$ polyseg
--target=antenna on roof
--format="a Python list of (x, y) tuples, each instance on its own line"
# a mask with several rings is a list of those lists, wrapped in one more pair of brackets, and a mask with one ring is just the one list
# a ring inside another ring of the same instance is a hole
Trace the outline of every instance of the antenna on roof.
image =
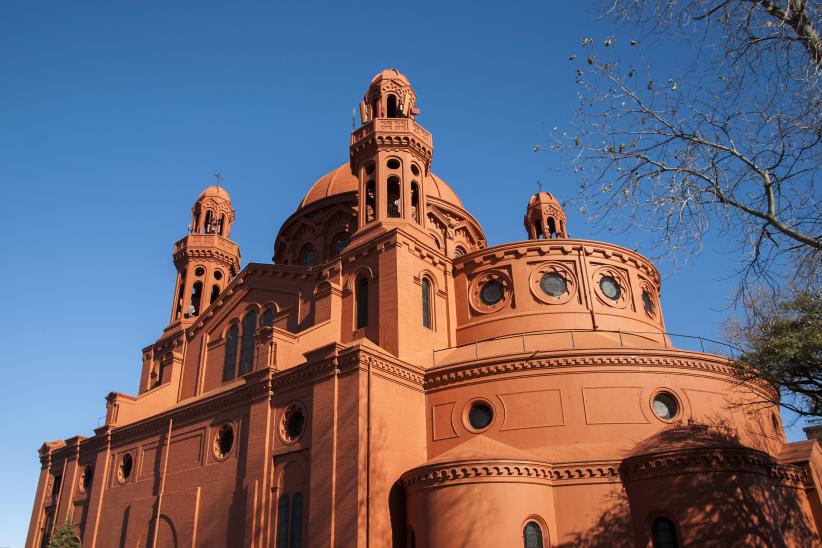
[(220, 172), (218, 171), (217, 171), (212, 175), (215, 177), (217, 186), (220, 186), (220, 184), (223, 180), (223, 178)]

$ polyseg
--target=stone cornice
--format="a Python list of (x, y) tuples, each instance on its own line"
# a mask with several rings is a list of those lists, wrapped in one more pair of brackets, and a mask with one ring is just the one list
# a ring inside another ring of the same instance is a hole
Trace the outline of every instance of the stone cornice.
[(402, 475), (401, 481), (406, 490), (413, 490), (457, 484), (494, 482), (511, 483), (534, 483), (549, 486), (568, 483), (582, 482), (587, 483), (609, 483), (619, 481), (619, 463), (615, 461), (601, 461), (586, 463), (564, 463), (552, 464), (547, 462), (503, 459), (472, 459), (424, 465), (411, 470)]
[[(614, 349), (612, 350), (581, 349), (572, 351), (558, 351), (538, 353), (528, 353), (483, 359), (435, 368), (426, 372), (425, 386), (426, 390), (439, 389), (450, 385), (468, 382), (495, 375), (533, 371), (541, 371), (564, 368), (611, 367), (634, 367), (677, 368), (690, 371), (711, 373), (733, 378), (735, 382), (740, 382), (732, 360), (718, 356), (671, 349), (665, 350)], [(745, 383), (772, 398), (777, 394), (772, 386), (763, 381)]]
[(652, 453), (625, 459), (619, 471), (624, 481), (628, 482), (671, 475), (679, 475), (689, 473), (716, 473), (720, 472), (756, 474), (767, 477), (775, 482), (793, 487), (801, 487), (805, 485), (807, 472), (794, 465), (780, 463), (766, 453), (746, 447), (700, 447)]

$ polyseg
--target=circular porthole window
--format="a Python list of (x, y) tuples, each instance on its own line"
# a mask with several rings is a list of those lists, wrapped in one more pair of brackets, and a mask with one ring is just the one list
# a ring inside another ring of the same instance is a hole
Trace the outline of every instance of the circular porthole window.
[(89, 464), (84, 466), (81, 474), (79, 485), (79, 489), (81, 493), (85, 493), (89, 491), (91, 487), (93, 478), (93, 466)]
[(647, 289), (643, 289), (642, 296), (642, 300), (644, 309), (647, 314), (652, 317), (655, 316), (655, 304), (653, 298), (650, 293)]
[(221, 271), (217, 270), (214, 273), (214, 278), (217, 280), (221, 280), (223, 276), (223, 274)]
[(652, 404), (652, 408), (655, 415), (660, 419), (665, 421), (669, 421), (675, 418), (679, 413), (679, 404), (676, 398), (671, 394), (667, 392), (660, 392), (653, 397)]
[(396, 159), (392, 158), (387, 161), (387, 167), (392, 170), (399, 169), (400, 165), (400, 161)]
[(286, 407), (283, 413), (279, 429), (281, 438), (285, 443), (290, 444), (294, 443), (299, 440), (304, 432), (306, 423), (306, 414), (302, 404), (295, 402)]
[(130, 478), (133, 468), (133, 458), (130, 453), (125, 453), (121, 458), (117, 473), (117, 478), (120, 483), (124, 483)]
[(504, 295), (504, 286), (498, 281), (492, 280), (485, 283), (480, 290), (480, 298), (485, 305), (492, 306), (501, 301)]
[(417, 165), (415, 164), (411, 164), (411, 170), (413, 174), (413, 175), (418, 176), (420, 173), (420, 171)]
[(600, 280), (599, 285), (602, 292), (605, 296), (614, 301), (618, 301), (620, 299), (622, 292), (621, 288), (617, 280), (611, 276), (603, 276)]
[(214, 455), (217, 460), (225, 460), (229, 455), (233, 447), (235, 439), (234, 429), (231, 424), (226, 423), (220, 426), (215, 436), (214, 443)]
[(548, 272), (543, 274), (539, 283), (541, 290), (546, 294), (552, 297), (559, 297), (567, 292), (567, 283), (564, 277), (560, 274), (556, 272)]
[(197, 267), (194, 272), (196, 276), (203, 276), (205, 272), (205, 269), (202, 267)]
[(492, 407), (488, 402), (480, 400), (473, 403), (470, 406), (467, 413), (467, 422), (471, 429), (478, 431), (484, 430), (490, 426), (494, 417), (494, 412)]

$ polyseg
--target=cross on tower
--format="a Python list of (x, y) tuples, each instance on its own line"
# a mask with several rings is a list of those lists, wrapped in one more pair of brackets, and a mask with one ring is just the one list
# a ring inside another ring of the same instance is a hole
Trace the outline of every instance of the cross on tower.
[(223, 180), (223, 178), (220, 172), (218, 171), (216, 171), (213, 175), (215, 178), (217, 182), (217, 185), (218, 187)]
[(541, 192), (542, 192), (542, 185), (541, 181), (537, 180), (536, 183), (538, 187), (538, 191)]

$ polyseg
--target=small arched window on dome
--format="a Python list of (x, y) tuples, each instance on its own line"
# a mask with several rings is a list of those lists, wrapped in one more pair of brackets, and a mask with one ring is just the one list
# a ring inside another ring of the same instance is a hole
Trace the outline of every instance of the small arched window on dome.
[(301, 251), (300, 256), (300, 265), (307, 267), (313, 267), (315, 263), (315, 254), (314, 250), (312, 246), (308, 245)]
[(420, 223), (420, 205), (419, 186), (416, 181), (412, 181), (411, 186), (411, 201), (412, 215), (414, 220), (418, 223)]
[(239, 374), (242, 375), (249, 372), (253, 369), (255, 345), (255, 333), (257, 326), (257, 310), (251, 310), (244, 316), (242, 324), (242, 337), (240, 355)]
[(357, 280), (355, 287), (356, 315), (356, 329), (360, 329), (366, 327), (368, 323), (368, 278), (362, 277)]
[(423, 327), (429, 329), (433, 329), (431, 298), (431, 282), (427, 277), (423, 277), (421, 281), (422, 295), (422, 319)]
[(398, 118), (398, 110), (397, 97), (391, 93), (387, 97), (387, 118)]
[(187, 309), (186, 317), (194, 317), (199, 315), (201, 305), (203, 289), (203, 285), (201, 281), (198, 281), (193, 284), (191, 298), (188, 310)]
[(388, 217), (395, 218), (401, 217), (402, 214), (401, 209), (401, 186), (399, 177), (392, 176), (388, 178), (387, 185), (387, 192), (386, 196), (387, 200), (387, 205)]
[(678, 548), (679, 544), (675, 525), (672, 520), (663, 516), (658, 516), (652, 523), (652, 542), (654, 548)]
[(544, 548), (542, 530), (539, 524), (535, 521), (528, 521), (523, 529), (523, 544), (524, 548)]
[(238, 344), (239, 333), (239, 329), (236, 323), (228, 329), (226, 336), (223, 375), (222, 380), (225, 381), (233, 379), (235, 375)]

